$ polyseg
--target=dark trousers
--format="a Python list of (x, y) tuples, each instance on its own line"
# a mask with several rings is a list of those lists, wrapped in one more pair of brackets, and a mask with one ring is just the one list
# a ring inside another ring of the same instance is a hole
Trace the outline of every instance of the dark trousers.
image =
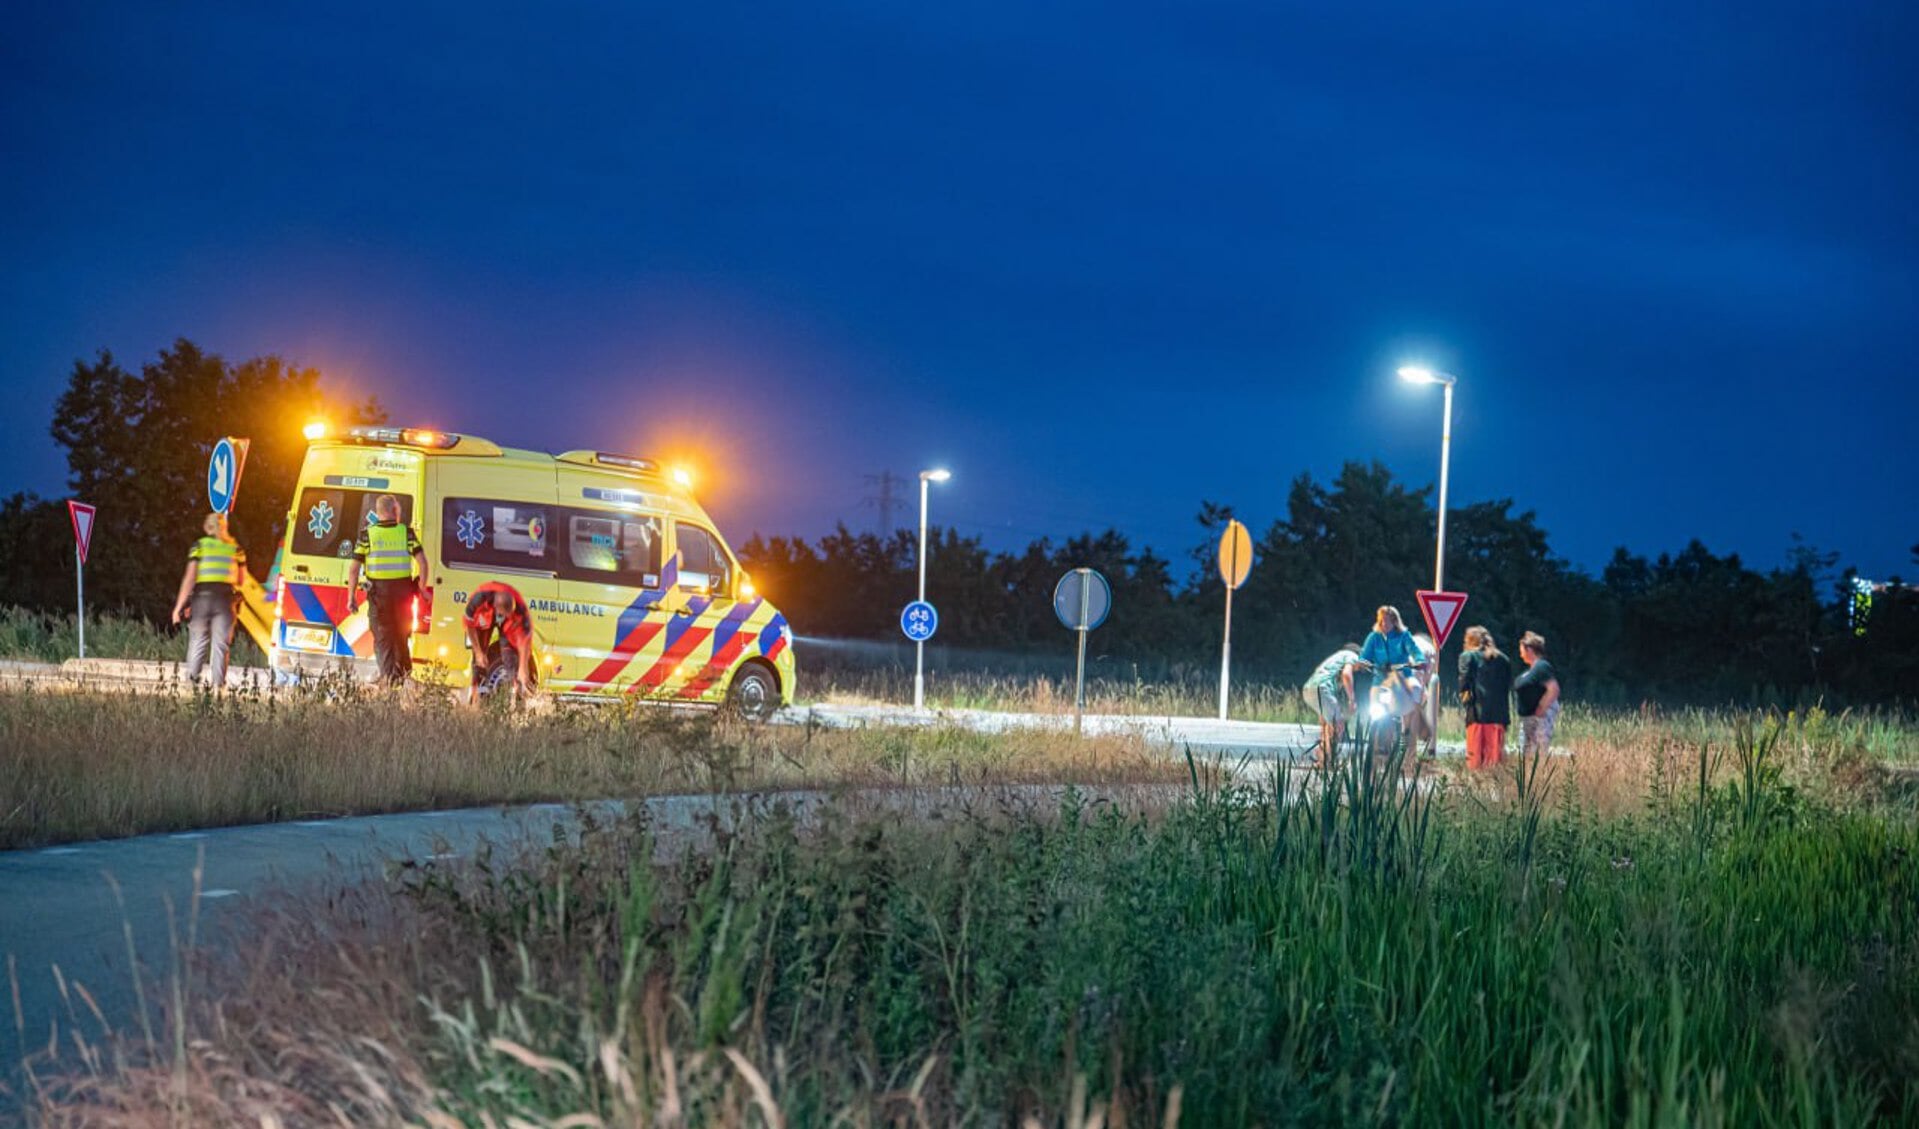
[(370, 582), (368, 618), (374, 641), (380, 681), (395, 685), (404, 683), (410, 675), (411, 661), (408, 645), (412, 629), (413, 604), (416, 594), (415, 581), (409, 580), (375, 580)]

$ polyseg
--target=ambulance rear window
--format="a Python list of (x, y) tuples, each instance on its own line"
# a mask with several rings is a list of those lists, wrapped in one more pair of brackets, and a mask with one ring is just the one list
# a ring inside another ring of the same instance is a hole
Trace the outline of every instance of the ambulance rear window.
[[(329, 487), (304, 489), (301, 493), (294, 518), (293, 554), (343, 558), (350, 557), (359, 529), (372, 520), (374, 503), (382, 492)], [(400, 506), (402, 523), (411, 523), (414, 502), (409, 496), (395, 494)]]
[(591, 513), (573, 510), (567, 512), (569, 554), (566, 574), (569, 578), (641, 586), (661, 570), (662, 521), (656, 516), (633, 514)]

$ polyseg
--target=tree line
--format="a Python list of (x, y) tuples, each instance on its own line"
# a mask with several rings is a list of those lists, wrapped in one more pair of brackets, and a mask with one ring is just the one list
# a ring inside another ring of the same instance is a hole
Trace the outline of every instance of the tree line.
[[(1895, 586), (1878, 594), (1863, 634), (1855, 631), (1848, 605), (1853, 573), (1837, 571), (1837, 556), (1796, 542), (1780, 567), (1762, 571), (1694, 542), (1651, 559), (1620, 547), (1597, 578), (1554, 555), (1535, 514), (1500, 499), (1448, 509), (1447, 588), (1471, 593), (1464, 621), (1485, 625), (1509, 652), (1523, 630), (1543, 633), (1571, 694), (1606, 703), (1789, 703), (1822, 697), (1830, 705), (1912, 703), (1919, 699), (1919, 591)], [(1207, 502), (1200, 507), (1188, 567), (1181, 569), (1115, 530), (1032, 543), (1017, 552), (990, 552), (979, 539), (941, 528), (929, 534), (928, 589), (941, 614), (938, 642), (953, 648), (1066, 651), (1068, 635), (1053, 617), (1049, 597), (1058, 578), (1070, 567), (1097, 567), (1113, 585), (1114, 611), (1092, 638), (1094, 651), (1159, 677), (1205, 679), (1217, 676), (1225, 592), (1215, 564), (1216, 544), (1232, 508)], [(1285, 514), (1255, 538), (1255, 567), (1234, 597), (1233, 653), (1236, 677), (1295, 683), (1338, 645), (1363, 639), (1378, 604), (1391, 603), (1417, 625), (1416, 590), (1429, 586), (1437, 518), (1430, 489), (1404, 485), (1380, 464), (1352, 462), (1325, 484), (1303, 474), (1290, 485)], [(897, 612), (917, 591), (916, 538), (907, 530), (884, 536), (841, 529), (819, 540), (754, 537), (742, 547), (742, 557), (756, 582), (804, 633), (853, 638), (898, 639)]]
[[(1572, 695), (1607, 702), (1789, 702), (1822, 695), (1831, 704), (1919, 702), (1919, 591), (1895, 585), (1877, 594), (1862, 634), (1850, 613), (1851, 574), (1834, 555), (1796, 541), (1777, 568), (1758, 569), (1697, 542), (1651, 558), (1620, 548), (1596, 577), (1555, 556), (1534, 514), (1503, 498), (1448, 510), (1447, 587), (1472, 593), (1465, 620), (1486, 625), (1508, 649), (1524, 629), (1546, 635)], [(74, 365), (50, 423), (52, 438), (65, 451), (71, 495), (100, 506), (106, 525), (87, 566), (90, 607), (162, 621), (204, 506), (206, 455), (218, 435), (247, 435), (253, 440), (231, 526), (264, 579), (304, 454), (303, 421), (384, 422), (378, 401), (348, 401), (326, 390), (319, 372), (270, 356), (233, 363), (182, 338), (134, 371), (105, 352)], [(1193, 544), (1177, 563), (1111, 529), (1043, 539), (1009, 552), (944, 527), (929, 534), (928, 585), (941, 617), (937, 646), (1004, 653), (1065, 653), (1069, 640), (1050, 609), (1053, 584), (1070, 567), (1098, 568), (1113, 587), (1113, 614), (1092, 637), (1093, 652), (1154, 678), (1207, 678), (1217, 672), (1224, 595), (1213, 552), (1232, 507), (1211, 502), (1199, 506)], [(1352, 462), (1326, 483), (1303, 473), (1290, 484), (1283, 516), (1255, 536), (1255, 568), (1235, 597), (1234, 659), (1238, 678), (1297, 683), (1327, 652), (1364, 634), (1377, 604), (1393, 603), (1417, 623), (1413, 592), (1429, 583), (1437, 517), (1431, 489), (1399, 482), (1380, 464)], [(743, 565), (803, 636), (896, 640), (900, 607), (916, 594), (918, 541), (912, 531), (857, 532), (842, 526), (821, 538), (755, 535), (739, 546)], [(56, 614), (73, 606), (71, 538), (63, 500), (16, 493), (0, 502), (0, 601)]]

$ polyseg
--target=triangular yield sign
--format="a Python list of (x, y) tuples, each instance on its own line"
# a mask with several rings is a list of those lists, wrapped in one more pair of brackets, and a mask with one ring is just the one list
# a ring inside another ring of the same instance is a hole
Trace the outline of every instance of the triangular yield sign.
[(83, 564), (87, 559), (96, 511), (96, 506), (69, 500), (69, 511), (80, 558)]
[(1456, 625), (1468, 597), (1467, 593), (1424, 590), (1419, 590), (1416, 594), (1426, 624), (1437, 648), (1443, 648), (1451, 631)]

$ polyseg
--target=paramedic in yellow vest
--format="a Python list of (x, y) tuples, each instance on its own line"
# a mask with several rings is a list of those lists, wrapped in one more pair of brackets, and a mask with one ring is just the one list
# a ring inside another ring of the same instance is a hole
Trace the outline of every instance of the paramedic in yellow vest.
[(245, 562), (244, 553), (229, 536), (223, 516), (210, 513), (203, 522), (203, 534), (191, 548), (171, 619), (177, 625), (183, 618), (189, 621), (189, 647), (185, 676), (188, 682), (195, 682), (210, 658), (210, 685), (217, 690), (225, 686), (231, 644), (236, 622), (236, 591)]
[(353, 550), (346, 580), (354, 607), (358, 606), (361, 575), (368, 581), (369, 599), (368, 621), (375, 644), (380, 680), (390, 685), (402, 685), (410, 675), (411, 661), (409, 646), (416, 597), (430, 601), (431, 591), (426, 585), (427, 565), (416, 532), (400, 520), (400, 503), (392, 494), (381, 494), (375, 501), (373, 519), (362, 528)]

